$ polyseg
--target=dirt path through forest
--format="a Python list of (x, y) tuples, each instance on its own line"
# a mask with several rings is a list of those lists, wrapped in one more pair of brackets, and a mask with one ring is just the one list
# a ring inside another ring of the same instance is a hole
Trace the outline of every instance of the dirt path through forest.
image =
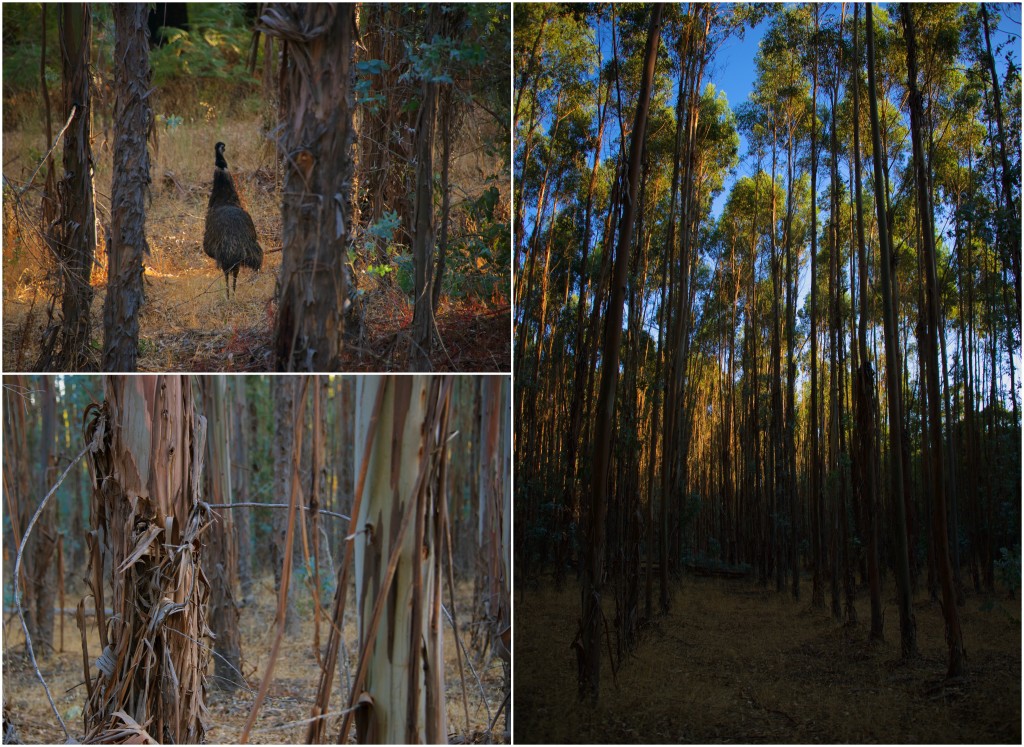
[[(866, 594), (857, 600), (860, 625), (851, 629), (834, 624), (826, 612), (809, 608), (810, 584), (799, 603), (747, 581), (688, 579), (675, 591), (671, 613), (646, 627), (635, 655), (626, 658), (614, 686), (606, 655), (602, 662), (601, 698), (596, 710), (577, 701), (575, 654), (570, 649), (579, 616), (579, 592), (571, 578), (560, 593), (549, 582), (515, 595), (515, 743), (863, 742), (1021, 743), (1021, 661), (1020, 598), (995, 600), (970, 594), (961, 613), (970, 670), (969, 681), (958, 687), (941, 687), (945, 666), (945, 647), (940, 608), (923, 594), (914, 601), (922, 658), (909, 665), (899, 664), (898, 615), (895, 598), (885, 598), (885, 642), (874, 647), (867, 642), (869, 606)], [(605, 606), (610, 631), (614, 634), (614, 608)]]

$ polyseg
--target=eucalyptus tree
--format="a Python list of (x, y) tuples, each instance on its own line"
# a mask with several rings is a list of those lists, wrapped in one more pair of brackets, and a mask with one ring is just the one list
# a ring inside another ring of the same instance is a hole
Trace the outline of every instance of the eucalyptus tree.
[(633, 231), (642, 153), (660, 37), (662, 6), (657, 4), (652, 7), (644, 58), (644, 70), (630, 142), (630, 154), (628, 159), (627, 196), (620, 221), (611, 292), (605, 319), (601, 385), (595, 410), (595, 423), (592, 492), (587, 526), (587, 556), (582, 571), (581, 596), (582, 612), (579, 682), (580, 697), (590, 697), (595, 703), (599, 693), (602, 626), (601, 594), (603, 585), (607, 500), (609, 485), (609, 468), (616, 388), (626, 274)]
[(868, 267), (864, 221), (860, 127), (862, 118), (860, 105), (862, 53), (860, 38), (859, 6), (855, 6), (853, 33), (852, 78), (849, 86), (853, 93), (853, 145), (852, 154), (856, 216), (857, 273), (859, 284), (857, 295), (859, 304), (856, 354), (859, 358), (859, 368), (853, 371), (853, 380), (855, 419), (855, 481), (854, 486), (864, 507), (868, 534), (867, 557), (871, 611), (871, 638), (877, 640), (883, 639), (883, 625), (879, 565), (879, 536), (880, 528), (879, 505), (876, 492), (878, 465), (875, 436), (878, 416), (874, 369), (871, 363), (868, 347)]
[(92, 326), (91, 311), (93, 292), (91, 280), (96, 244), (95, 211), (91, 170), (92, 154), (91, 150), (90, 59), (92, 36), (92, 13), (90, 4), (68, 4), (60, 5), (58, 20), (62, 73), (63, 118), (70, 124), (64, 135), (61, 178), (57, 191), (61, 202), (56, 225), (47, 229), (52, 237), (59, 270), (58, 283), (61, 311), (60, 321), (49, 326), (44, 334), (41, 353), (36, 369), (78, 371), (87, 365)]
[(191, 380), (186, 376), (108, 376), (104, 381), (104, 403), (90, 406), (85, 413), (85, 438), (91, 445), (87, 453), (93, 489), (90, 515), (95, 535), (106, 539), (92, 544), (90, 582), (101, 649), (95, 672), (85, 671), (87, 698), (84, 713), (87, 741), (105, 741), (127, 730), (140, 740), (198, 744), (205, 738), (207, 646), (202, 642), (208, 630), (206, 612), (211, 587), (199, 564), (212, 516), (202, 494), (201, 477), (205, 453), (206, 419), (196, 412)]
[[(771, 360), (770, 425), (772, 446), (769, 466), (772, 481), (773, 553), (778, 591), (783, 587), (787, 560), (791, 564), (794, 595), (799, 595), (799, 576), (795, 555), (796, 539), (794, 529), (796, 514), (795, 465), (795, 334), (796, 280), (799, 274), (799, 248), (803, 237), (794, 235), (798, 151), (813, 112), (808, 83), (803, 75), (801, 54), (806, 21), (802, 9), (788, 8), (773, 18), (755, 58), (755, 85), (749, 101), (743, 108), (743, 116), (751, 135), (771, 154), (771, 182), (781, 179), (780, 150), (785, 152), (785, 216), (780, 218), (780, 204), (774, 189), (770, 191), (769, 261), (771, 278)], [(783, 335), (786, 339), (785, 407), (783, 403), (782, 344)]]
[[(282, 208), (282, 261), (278, 284), (278, 310), (273, 331), (274, 365), (278, 371), (330, 371), (339, 369), (344, 328), (344, 309), (350, 281), (346, 264), (346, 248), (351, 229), (351, 185), (353, 168), (352, 75), (354, 5), (292, 5), (274, 4), (261, 16), (258, 27), (265, 35), (288, 40), (289, 50), (280, 78), (282, 123), (278, 146), (286, 158)], [(332, 103), (310, 106), (311, 101)]]
[(902, 454), (903, 419), (900, 392), (900, 363), (892, 288), (891, 258), (892, 254), (885, 193), (887, 186), (883, 168), (883, 157), (876, 77), (875, 33), (872, 9), (868, 4), (866, 12), (868, 91), (873, 149), (873, 170), (882, 284), (882, 297), (886, 362), (887, 396), (889, 416), (889, 464), (892, 502), (895, 506), (896, 524), (896, 568), (901, 635), (901, 651), (904, 659), (917, 656), (916, 623), (913, 612), (904, 495), (904, 462)]
[(116, 37), (114, 59), (117, 94), (115, 102), (114, 173), (111, 191), (111, 222), (108, 247), (108, 275), (107, 292), (104, 302), (104, 337), (102, 366), (105, 371), (135, 372), (139, 340), (139, 322), (143, 301), (143, 257), (150, 251), (145, 232), (145, 198), (149, 189), (150, 180), (147, 138), (153, 122), (153, 113), (148, 98), (150, 74), (147, 20), (149, 6), (136, 3), (114, 5)]
[(364, 492), (355, 526), (362, 527), (355, 538), (355, 572), (360, 654), (338, 743), (345, 743), (354, 719), (358, 743), (429, 744), (447, 741), (447, 725), (441, 603), (443, 544), (447, 529), (442, 478), (447, 460), (448, 418), (452, 381), (444, 377), (362, 377), (357, 384), (356, 430), (362, 435), (356, 442), (355, 463), (366, 465)]
[[(241, 670), (241, 638), (239, 630), (239, 610), (235, 598), (235, 588), (238, 574), (238, 548), (235, 538), (235, 518), (230, 511), (221, 509), (216, 515), (208, 534), (208, 551), (204, 556), (204, 571), (210, 582), (210, 597), (209, 616), (213, 642), (214, 666), (214, 685), (219, 689), (230, 692), (245, 684)], [(224, 376), (207, 376), (200, 379), (205, 414), (208, 425), (207, 454), (208, 462), (203, 477), (206, 502), (215, 505), (229, 505), (235, 501), (232, 485), (232, 462), (236, 458), (232, 450), (231, 421), (229, 417), (227, 383)]]
[(909, 4), (902, 3), (901, 16), (905, 32), (914, 170), (916, 175), (918, 217), (921, 224), (921, 250), (925, 289), (924, 336), (925, 345), (920, 352), (928, 391), (929, 455), (931, 465), (929, 491), (933, 500), (932, 511), (933, 541), (942, 589), (942, 597), (949, 657), (948, 677), (961, 677), (966, 673), (963, 638), (957, 609), (949, 559), (943, 462), (943, 435), (939, 399), (939, 297), (935, 240), (934, 213), (929, 186), (929, 173), (924, 141), (924, 107), (918, 82), (917, 41), (914, 14)]

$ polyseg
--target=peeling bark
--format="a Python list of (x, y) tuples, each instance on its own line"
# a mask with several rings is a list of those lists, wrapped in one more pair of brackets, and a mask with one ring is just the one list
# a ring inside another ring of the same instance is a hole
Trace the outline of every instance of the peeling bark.
[(285, 178), (283, 193), (282, 262), (279, 279), (278, 311), (274, 332), (275, 364), (278, 371), (328, 371), (340, 369), (345, 302), (348, 294), (347, 245), (352, 209), (350, 195), (353, 172), (353, 138), (350, 65), (354, 49), (352, 41), (354, 5), (347, 4), (271, 5), (259, 20), (258, 29), (287, 42), (288, 56), (281, 75), (282, 133), (278, 143), (284, 158)]
[[(199, 564), (203, 535), (212, 518), (200, 496), (207, 420), (194, 412), (191, 380), (180, 375), (132, 377), (110, 376), (105, 381), (105, 402), (87, 408), (85, 436), (90, 445), (88, 458), (92, 480), (92, 590), (103, 649), (95, 660), (98, 671), (86, 671), (88, 698), (85, 710), (86, 742), (103, 741), (128, 728), (164, 743), (203, 743), (206, 731), (205, 676), (209, 655), (203, 640), (210, 633), (205, 622), (209, 583)], [(108, 556), (112, 617), (105, 617), (102, 584), (104, 556)]]

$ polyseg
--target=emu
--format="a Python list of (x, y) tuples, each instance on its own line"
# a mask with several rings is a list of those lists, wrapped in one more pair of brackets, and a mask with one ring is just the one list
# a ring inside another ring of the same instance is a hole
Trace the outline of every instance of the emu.
[[(263, 255), (252, 219), (242, 206), (232, 178), (227, 169), (227, 163), (224, 157), (225, 144), (219, 141), (215, 146), (215, 166), (213, 184), (208, 205), (205, 224), (203, 246), (204, 252), (216, 261), (218, 267), (224, 272), (227, 296), (229, 300), (233, 288), (237, 294), (237, 276), (242, 265), (257, 271), (261, 270)], [(233, 284), (229, 283), (229, 274), (233, 279)]]

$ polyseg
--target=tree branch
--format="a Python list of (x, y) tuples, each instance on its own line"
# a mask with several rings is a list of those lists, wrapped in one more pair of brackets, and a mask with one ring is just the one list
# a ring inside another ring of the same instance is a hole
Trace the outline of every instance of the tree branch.
[(50, 705), (64, 733), (67, 740), (71, 740), (67, 727), (56, 706), (49, 689), (39, 669), (22, 607), (22, 594), (20, 580), (20, 569), (24, 552), (30, 534), (49, 500), (60, 486), (70, 471), (86, 453), (90, 447), (88, 443), (63, 472), (60, 477), (40, 503), (32, 517), (26, 529), (19, 547), (14, 570), (15, 589), (14, 600), (25, 637), (26, 645), (35, 672), (43, 687)]

